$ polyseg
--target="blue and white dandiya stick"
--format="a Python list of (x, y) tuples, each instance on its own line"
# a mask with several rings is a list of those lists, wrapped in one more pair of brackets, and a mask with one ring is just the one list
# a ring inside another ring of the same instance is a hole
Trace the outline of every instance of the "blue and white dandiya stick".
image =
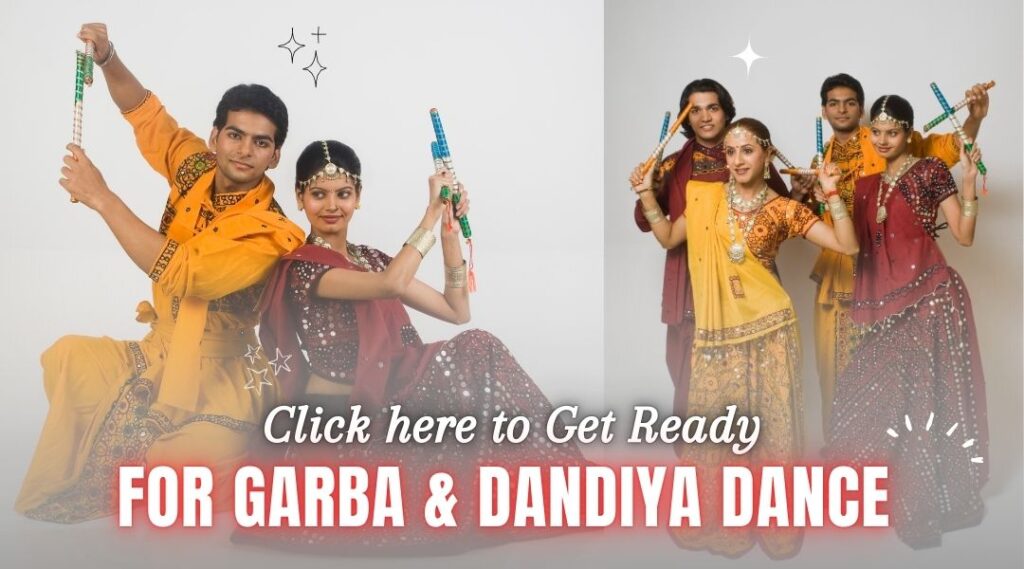
[[(666, 111), (659, 136), (659, 144), (665, 141), (665, 140), (668, 135), (669, 128), (671, 123), (671, 111)], [(659, 168), (663, 158), (663, 154), (664, 148), (658, 156), (656, 161), (655, 168)]]
[[(444, 169), (444, 165), (436, 140), (431, 142), (431, 153), (435, 169), (435, 173), (439, 173)], [(451, 196), (451, 189), (447, 186), (443, 186), (441, 189), (440, 196), (441, 200), (446, 204), (450, 202)]]
[(659, 137), (659, 142), (664, 141), (668, 133), (671, 122), (671, 111), (666, 111), (663, 121), (661, 131)]
[(822, 119), (819, 115), (816, 119), (816, 159), (818, 164), (822, 164), (823, 160), (824, 149), (823, 142)]
[[(461, 200), (461, 186), (457, 179), (446, 137), (439, 113), (436, 108), (432, 108), (430, 112), (431, 120), (435, 135), (435, 143), (432, 147), (432, 154), (436, 145), (435, 166), (439, 158), (445, 168), (451, 173), (453, 186), (451, 196), (451, 203), (453, 208), (457, 208)], [(459, 223), (462, 235), (465, 239), (469, 248), (470, 256), (468, 263), (468, 290), (474, 293), (476, 289), (474, 263), (474, 249), (472, 241), (472, 232), (469, 221), (468, 216), (464, 215), (456, 219)]]
[[(452, 192), (452, 200), (456, 207), (461, 199), (461, 187), (458, 181), (452, 161), (450, 152), (439, 113), (436, 108), (430, 110), (431, 119), (440, 158), (446, 169), (451, 173), (453, 185)], [(472, 233), (467, 215), (463, 216), (458, 219), (463, 237), (468, 240), (472, 238)]]
[[(956, 133), (960, 139), (964, 146), (965, 152), (969, 154), (973, 148), (973, 144), (967, 136), (955, 114), (935, 82), (931, 82), (930, 86), (948, 118), (953, 126)], [(984, 176), (987, 175), (987, 169), (980, 159), (976, 164), (979, 172)]]
[[(923, 132), (927, 132), (945, 120), (949, 117), (949, 113), (944, 112), (944, 113), (934, 119), (923, 126)], [(969, 104), (970, 100), (969, 98), (965, 98), (952, 107), (952, 111), (955, 112), (961, 109)], [(996, 85), (995, 81), (990, 81), (982, 85), (982, 88), (987, 91)]]

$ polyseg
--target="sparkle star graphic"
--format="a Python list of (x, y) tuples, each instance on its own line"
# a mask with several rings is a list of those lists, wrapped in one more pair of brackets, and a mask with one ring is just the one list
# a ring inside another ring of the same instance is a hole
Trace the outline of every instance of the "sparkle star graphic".
[(749, 79), (749, 74), (754, 61), (765, 58), (756, 53), (752, 48), (749, 36), (748, 37), (748, 42), (744, 51), (730, 57), (741, 59), (746, 64), (747, 70), (747, 76)]
[(258, 371), (250, 368), (246, 368), (250, 375), (248, 380), (245, 385), (245, 389), (257, 389), (258, 394), (262, 395), (262, 386), (270, 386), (273, 384), (266, 379), (269, 368), (265, 368)]
[(268, 361), (269, 365), (273, 367), (275, 375), (279, 373), (281, 369), (291, 372), (291, 370), (288, 364), (288, 360), (292, 357), (291, 354), (283, 354), (280, 349), (276, 348), (275, 359)]
[(305, 47), (305, 44), (302, 44), (296, 41), (294, 34), (294, 28), (291, 28), (291, 34), (289, 40), (282, 44), (280, 44), (276, 47), (282, 48), (288, 50), (290, 54), (291, 62), (294, 63), (295, 53), (301, 48)]
[[(924, 428), (925, 431), (930, 431), (935, 417), (934, 412), (930, 412)], [(913, 432), (913, 425), (909, 416), (905, 414), (904, 421), (907, 432)], [(958, 429), (959, 423), (954, 423), (945, 433), (945, 437), (952, 437), (954, 432)], [(967, 449), (973, 447), (976, 441), (974, 438), (965, 440), (961, 445), (962, 448)], [(885, 432), (894, 439), (899, 438), (899, 433), (893, 428), (888, 428)], [(970, 458), (970, 462), (977, 464), (984, 463), (984, 456), (975, 456)]]
[(256, 359), (259, 357), (260, 347), (259, 345), (253, 346), (247, 344), (248, 352), (243, 356), (250, 361), (250, 364), (254, 364)]
[(315, 88), (318, 84), (318, 77), (327, 67), (323, 66), (318, 60), (318, 52), (315, 50), (313, 60), (307, 67), (303, 68), (306, 72), (307, 70), (313, 78)]

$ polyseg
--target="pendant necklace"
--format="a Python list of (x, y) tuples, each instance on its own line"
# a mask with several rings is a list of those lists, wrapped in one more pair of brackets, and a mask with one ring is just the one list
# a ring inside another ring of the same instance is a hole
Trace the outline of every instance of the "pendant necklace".
[[(739, 264), (745, 260), (745, 247), (746, 237), (752, 229), (758, 212), (766, 202), (768, 188), (767, 184), (750, 200), (744, 200), (737, 194), (734, 181), (730, 181), (727, 193), (728, 208), (727, 213), (727, 221), (729, 228), (731, 244), (727, 252), (731, 262)], [(738, 224), (736, 218), (734, 207), (750, 215), (745, 224), (740, 227), (743, 242), (737, 241), (735, 228)]]

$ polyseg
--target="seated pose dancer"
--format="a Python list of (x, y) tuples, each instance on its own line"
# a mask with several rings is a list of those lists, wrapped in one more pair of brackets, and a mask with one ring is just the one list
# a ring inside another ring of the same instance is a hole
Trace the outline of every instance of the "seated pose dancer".
[[(264, 292), (260, 335), (265, 351), (290, 360), (289, 370), (280, 369), (278, 376), (286, 398), (324, 408), (325, 414), (338, 414), (359, 403), (376, 425), (387, 425), (392, 404), (402, 404), (404, 416), (474, 415), (480, 421), (474, 442), (467, 444), (375, 444), (384, 433), (376, 433), (368, 444), (322, 448), (293, 444), (288, 450), (288, 459), (305, 460), (319, 455), (336, 463), (398, 463), (406, 466), (402, 474), (407, 496), (427, 487), (425, 481), (412, 480), (425, 467), (444, 468), (469, 474), (459, 495), (459, 531), (415, 528), (415, 519), (408, 519), (405, 530), (362, 535), (356, 540), (328, 529), (266, 536), (258, 532), (239, 533), (235, 539), (306, 551), (346, 554), (375, 549), (397, 554), (404, 549), (421, 553), (433, 544), (446, 553), (480, 544), (480, 535), (472, 536), (476, 509), (471, 489), (474, 468), (485, 461), (503, 465), (555, 463), (584, 464), (578, 447), (547, 442), (543, 426), (553, 407), (499, 339), (481, 330), (467, 331), (448, 341), (424, 344), (409, 319), (405, 306), (456, 325), (470, 321), (466, 266), (459, 241), (458, 224), (450, 224), (452, 212), (439, 197), (443, 186), (452, 186), (452, 175), (444, 171), (429, 177), (429, 203), (420, 224), (393, 258), (374, 248), (348, 241), (363, 189), (360, 160), (349, 146), (333, 140), (315, 142), (306, 147), (296, 162), (297, 200), (312, 226), (306, 244), (282, 259)], [(492, 418), (500, 413), (529, 417), (533, 428), (527, 440), (519, 444), (491, 444)], [(446, 280), (443, 294), (414, 277), (436, 239), (432, 231), (442, 218), (441, 245)], [(458, 218), (468, 212), (469, 200), (462, 200), (453, 214)]]
[(946, 262), (936, 242), (938, 210), (942, 211), (954, 240), (964, 246), (972, 245), (978, 209), (975, 163), (981, 158), (977, 147), (967, 157), (961, 149), (964, 193), (960, 196), (950, 172), (938, 159), (913, 157), (908, 148), (913, 124), (913, 107), (903, 98), (892, 94), (878, 99), (871, 108), (871, 141), (876, 151), (887, 160), (886, 172), (861, 178), (855, 189), (856, 229), (860, 244), (851, 316), (855, 324), (864, 328), (862, 339), (837, 382), (828, 456), (834, 460), (889, 464), (893, 520), (898, 536), (914, 549), (940, 545), (942, 532), (979, 524), (984, 511), (980, 491), (987, 479), (988, 442), (984, 380), (970, 300), (962, 279)]
[(689, 181), (685, 213), (669, 222), (649, 189), (652, 175), (641, 182), (639, 166), (631, 178), (655, 237), (667, 249), (688, 242), (696, 321), (692, 374), (688, 394), (688, 415), (717, 416), (726, 412), (726, 406), (735, 405), (737, 413), (761, 417), (762, 427), (756, 447), (747, 455), (733, 456), (728, 445), (694, 444), (683, 446), (679, 457), (703, 470), (701, 494), (702, 527), (681, 529), (672, 534), (681, 548), (706, 550), (730, 557), (741, 556), (759, 542), (769, 556), (780, 559), (797, 554), (803, 535), (797, 530), (722, 530), (716, 502), (721, 495), (720, 466), (727, 463), (789, 462), (797, 459), (802, 446), (803, 408), (799, 370), (800, 346), (796, 314), (776, 272), (775, 259), (781, 242), (800, 235), (819, 246), (847, 254), (858, 252), (853, 226), (835, 187), (840, 169), (827, 163), (818, 175), (836, 222), (833, 228), (822, 223), (807, 206), (777, 194), (768, 187), (769, 166), (774, 150), (768, 129), (756, 119), (738, 119), (725, 131), (724, 150), (730, 176), (729, 183)]
[[(92, 43), (113, 100), (132, 127), (142, 156), (171, 186), (158, 230), (146, 224), (112, 191), (82, 149), (70, 144), (60, 183), (72, 197), (101, 216), (130, 259), (152, 280), (153, 301), (139, 304), (137, 320), (150, 325), (152, 330), (140, 341), (115, 340), (108, 337), (63, 336), (42, 354), (43, 384), (51, 408), (16, 503), (17, 510), (32, 518), (69, 524), (111, 514), (118, 465), (136, 463), (154, 465), (204, 464), (212, 468), (217, 488), (231, 488), (234, 468), (247, 457), (252, 432), (274, 399), (272, 376), (253, 374), (269, 367), (261, 354), (244, 357), (258, 346), (255, 330), (258, 294), (279, 257), (302, 244), (302, 230), (285, 218), (274, 199), (274, 185), (265, 173), (277, 165), (289, 123), (285, 104), (264, 85), (240, 85), (230, 88), (219, 101), (208, 142), (178, 125), (156, 95), (146, 90), (120, 59), (102, 24), (85, 24), (78, 37)], [(230, 506), (229, 491), (215, 492), (216, 507)]]

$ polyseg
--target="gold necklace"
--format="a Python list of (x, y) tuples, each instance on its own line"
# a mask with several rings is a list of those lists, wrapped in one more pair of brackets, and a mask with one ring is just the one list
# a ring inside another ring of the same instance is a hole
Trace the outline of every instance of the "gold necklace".
[[(903, 175), (917, 160), (909, 154), (904, 160), (901, 166), (894, 175), (890, 176), (884, 171), (881, 176), (881, 181), (878, 193), (876, 195), (876, 205), (877, 209), (876, 216), (876, 223), (881, 224), (887, 219), (887, 209), (885, 205), (888, 201), (899, 180)], [(888, 188), (885, 187), (888, 183)]]

